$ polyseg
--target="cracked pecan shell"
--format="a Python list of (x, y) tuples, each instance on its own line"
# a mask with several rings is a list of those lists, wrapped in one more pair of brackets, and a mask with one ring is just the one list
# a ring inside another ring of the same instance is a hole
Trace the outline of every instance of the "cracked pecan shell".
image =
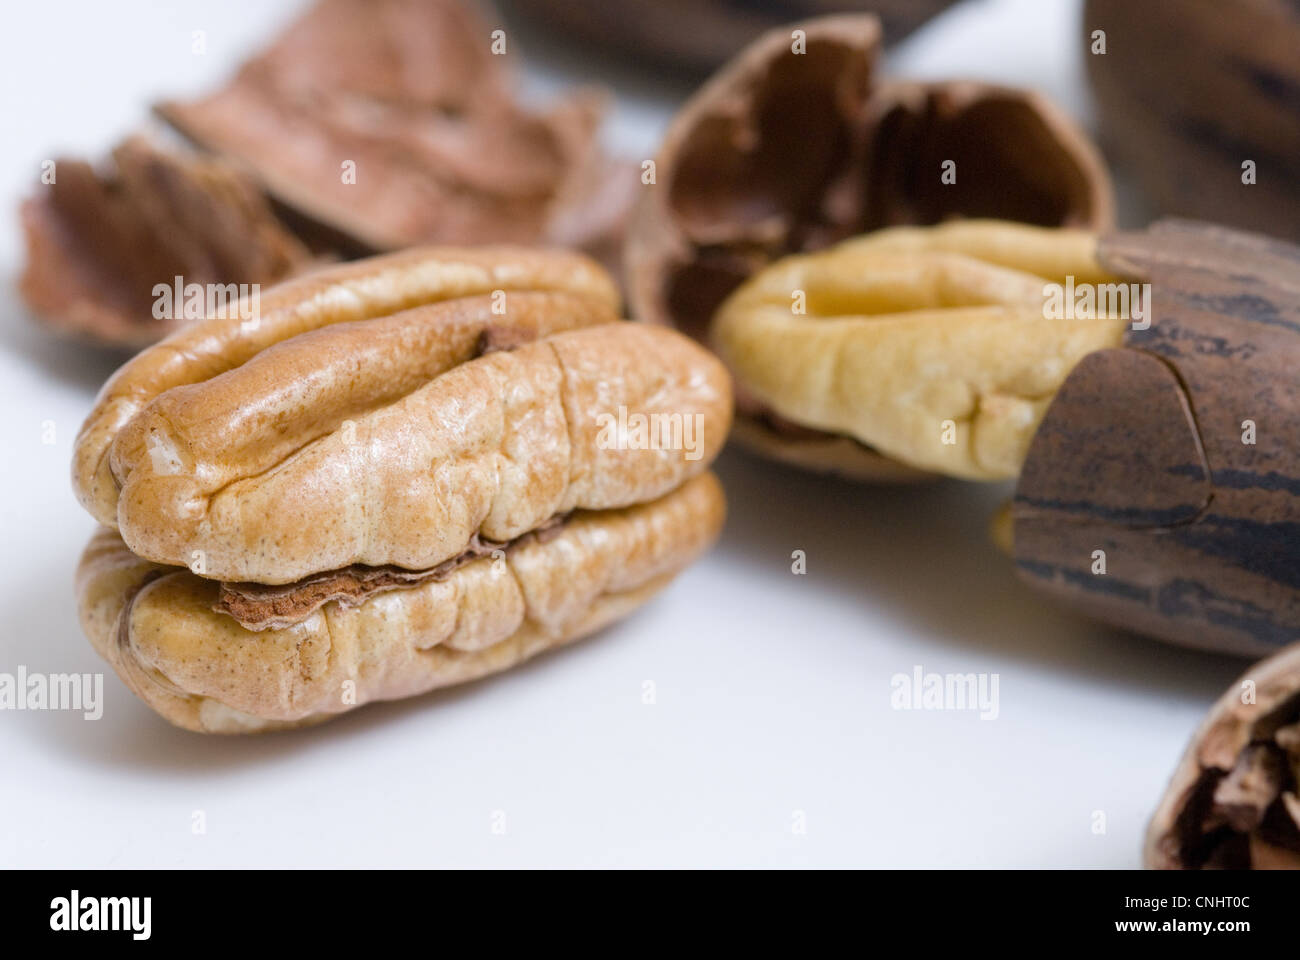
[[(1144, 232), (1103, 235), (998, 222), (961, 221), (937, 227), (886, 229), (814, 254), (784, 257), (741, 286), (715, 314), (712, 335), (720, 355), (736, 374), (738, 389), (800, 428), (857, 442), (907, 467), (973, 479), (1019, 479), (1011, 509), (994, 525), (998, 540), (1009, 545), (1022, 579), (1099, 620), (1176, 643), (1246, 655), (1264, 655), (1300, 637), (1300, 249), (1280, 241), (1187, 221), (1163, 221)], [(1054, 293), (1080, 305), (1084, 312), (1049, 309)]]
[[(1149, 328), (1127, 331), (1123, 347), (1099, 351), (1085, 358), (1066, 378), (1033, 438), (1017, 487), (1012, 510), (1015, 559), (1023, 579), (1094, 617), (1177, 643), (1250, 655), (1264, 655), (1300, 638), (1300, 300), (1300, 248), (1280, 241), (1187, 221), (1162, 221), (1146, 231), (1103, 236), (1098, 249), (1099, 262), (1114, 274), (1151, 285)], [(1105, 575), (1093, 573), (1096, 550), (1105, 552)]]
[(1148, 828), (1144, 856), (1145, 866), (1160, 869), (1300, 869), (1300, 647), (1293, 645), (1250, 669), (1211, 709), (1180, 762)]
[(274, 214), (262, 193), (247, 175), (223, 160), (183, 154), (158, 148), (143, 137), (131, 137), (113, 150), (112, 164), (100, 172), (86, 162), (62, 158), (55, 163), (56, 179), (22, 202), (21, 216), (26, 245), (26, 264), (18, 286), (27, 304), (57, 332), (110, 346), (136, 348), (155, 341), (185, 321), (175, 315), (155, 317), (156, 284), (171, 285), (177, 276), (197, 285), (273, 284), (310, 266), (311, 253)]
[(605, 155), (597, 137), (606, 98), (593, 90), (579, 91), (545, 112), (525, 108), (514, 95), (513, 55), (493, 55), (491, 22), (478, 7), (455, 0), (319, 0), (260, 54), (246, 62), (225, 87), (198, 100), (162, 102), (156, 112), (180, 132), (205, 148), (243, 162), (269, 194), (294, 213), (308, 233), (322, 232), (350, 252), (382, 252), (419, 244), (550, 243), (603, 252), (621, 242), (622, 222), (636, 187), (635, 171)]

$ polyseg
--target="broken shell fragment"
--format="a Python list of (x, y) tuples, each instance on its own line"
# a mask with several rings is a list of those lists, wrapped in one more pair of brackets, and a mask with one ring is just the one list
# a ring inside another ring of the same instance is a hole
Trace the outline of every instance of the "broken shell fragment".
[(456, 0), (322, 0), (310, 8), (265, 51), (245, 63), (227, 86), (197, 101), (164, 101), (156, 111), (181, 133), (203, 147), (244, 163), (270, 195), (310, 226), (337, 238), (352, 252), (376, 252), (429, 243), (563, 243), (603, 252), (621, 243), (623, 219), (637, 185), (635, 170), (604, 155), (598, 137), (605, 97), (582, 90), (543, 113), (526, 108), (515, 97), (510, 59), (491, 50), (491, 27), (475, 7)]
[(1300, 646), (1291, 646), (1249, 670), (1212, 708), (1185, 753), (1148, 828), (1144, 854), (1145, 866), (1160, 869), (1300, 869)]
[(21, 205), (27, 255), (19, 290), (31, 308), (57, 332), (108, 346), (135, 348), (155, 341), (192, 318), (176, 304), (159, 301), (159, 287), (170, 291), (178, 276), (186, 289), (219, 290), (232, 308), (242, 290), (274, 283), (308, 267), (312, 255), (276, 216), (251, 178), (226, 161), (163, 150), (143, 138), (133, 137), (114, 149), (110, 166), (101, 172), (81, 161), (66, 159), (55, 161), (55, 178)]

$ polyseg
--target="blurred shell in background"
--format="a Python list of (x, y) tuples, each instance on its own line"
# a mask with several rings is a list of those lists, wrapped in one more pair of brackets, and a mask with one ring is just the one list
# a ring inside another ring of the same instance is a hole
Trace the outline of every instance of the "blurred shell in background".
[[(1103, 145), (1119, 164), (1133, 167), (1155, 213), (1191, 216), (1293, 239), (1300, 238), (1300, 29), (1300, 4), (1277, 0), (1087, 0), (1083, 36), (1091, 52), (1094, 30), (1105, 31), (1106, 54), (1084, 54), (1097, 102)], [(1243, 163), (1254, 161), (1256, 183), (1243, 184)]]
[(100, 170), (74, 158), (57, 161), (57, 181), (38, 186), (22, 208), (28, 259), (20, 290), (29, 306), (52, 329), (104, 344), (138, 349), (194, 318), (154, 315), (153, 289), (181, 277), (184, 285), (272, 284), (316, 262), (420, 244), (512, 243), (577, 247), (616, 267), (621, 253), (624, 222), (639, 185), (636, 164), (609, 156), (598, 136), (608, 99), (600, 90), (574, 90), (542, 110), (517, 100), (518, 49), (492, 54), (494, 16), (486, 6), (457, 0), (317, 0), (216, 92), (194, 101), (163, 103), (157, 112), (201, 150), (133, 139), (113, 152), (113, 163)]
[(224, 160), (165, 149), (141, 137), (133, 137), (114, 149), (111, 162), (98, 170), (80, 159), (57, 159), (55, 180), (22, 203), (21, 216), (27, 244), (27, 263), (18, 285), (25, 300), (58, 333), (106, 345), (137, 348), (161, 338), (177, 325), (175, 317), (155, 317), (153, 289), (158, 283), (170, 287), (178, 275), (188, 284), (272, 284), (305, 267), (312, 259), (307, 247), (283, 225), (251, 177)]
[[(596, 90), (576, 90), (543, 112), (527, 108), (514, 99), (518, 52), (492, 53), (492, 20), (485, 8), (455, 0), (319, 0), (267, 49), (243, 65), (229, 84), (204, 99), (159, 104), (157, 113), (202, 148), (239, 159), (251, 169), (270, 195), (300, 216), (338, 233), (365, 253), (425, 243), (532, 243), (549, 241), (554, 217), (567, 217), (566, 242), (585, 247), (589, 238), (573, 228), (585, 222), (597, 229), (615, 229), (595, 218), (576, 218), (567, 209), (598, 193), (610, 166), (597, 137), (607, 98)], [(634, 171), (624, 179), (635, 187)]]
[(880, 19), (887, 44), (898, 42), (957, 0), (787, 0), (777, 3), (764, 0), (534, 0), (506, 4), (511, 11), (568, 34), (574, 43), (615, 50), (644, 62), (702, 75), (716, 69), (768, 29), (788, 21), (836, 13), (872, 13)]

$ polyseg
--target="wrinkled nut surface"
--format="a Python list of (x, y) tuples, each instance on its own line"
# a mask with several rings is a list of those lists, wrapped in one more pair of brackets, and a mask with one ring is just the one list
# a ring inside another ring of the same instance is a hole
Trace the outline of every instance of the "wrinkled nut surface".
[(783, 418), (824, 433), (848, 437), (910, 467), (976, 480), (1015, 477), (1047, 405), (1074, 366), (1094, 350), (1121, 344), (1128, 316), (1045, 318), (1045, 286), (1049, 283), (1113, 283), (1095, 260), (1096, 236), (1086, 231), (1044, 229), (992, 221), (959, 221), (942, 227), (885, 229), (817, 253), (788, 257), (768, 267), (738, 289), (716, 312), (711, 341), (744, 390)]
[[(1252, 656), (1267, 655), (1300, 638), (1300, 297), (1300, 247), (1256, 235), (1185, 221), (1162, 221), (1145, 231), (1103, 236), (1097, 251), (1101, 265), (1119, 276), (1150, 285), (1149, 328), (1128, 330), (1122, 349), (1101, 350), (1078, 363), (1058, 392), (1033, 439), (1017, 487), (1013, 508), (1015, 557), (1021, 578), (1094, 617), (1173, 642)], [(1105, 575), (1096, 575), (1097, 551), (1104, 551)]]
[(619, 322), (613, 282), (598, 266), (577, 254), (490, 247), (415, 250), (339, 267), (268, 291), (257, 319), (210, 319), (178, 332), (133, 359), (108, 382), (77, 440), (73, 482), (81, 502), (106, 526), (86, 551), (78, 582), (82, 621), (92, 641), (138, 695), (173, 722), (199, 730), (238, 731), (313, 721), (375, 699), (400, 697), (499, 670), (531, 654), (589, 633), (640, 603), (710, 544), (720, 529), (724, 501), (708, 465), (724, 441), (731, 417), (731, 387), (724, 367), (704, 349), (671, 330)]
[[(814, 251), (886, 225), (931, 224), (959, 217), (1013, 219), (1037, 225), (1103, 229), (1112, 223), (1113, 200), (1107, 172), (1088, 138), (1049, 102), (1033, 93), (974, 82), (906, 83), (873, 80), (880, 42), (879, 23), (869, 14), (817, 18), (769, 31), (738, 55), (690, 99), (672, 121), (656, 159), (656, 183), (645, 187), (629, 229), (624, 260), (633, 317), (672, 325), (702, 340), (714, 311), (733, 290), (769, 262), (792, 253)], [(827, 438), (791, 430), (741, 391), (737, 409), (764, 450), (784, 449), (783, 458), (860, 475), (885, 479), (921, 476), (860, 447), (841, 448), (827, 461)], [(940, 182), (946, 160), (955, 163), (956, 183)], [(792, 50), (794, 29), (805, 32), (804, 50)]]
[(1160, 869), (1299, 869), (1300, 860), (1300, 646), (1292, 646), (1250, 669), (1213, 707), (1186, 751), (1148, 828), (1144, 854), (1145, 866)]

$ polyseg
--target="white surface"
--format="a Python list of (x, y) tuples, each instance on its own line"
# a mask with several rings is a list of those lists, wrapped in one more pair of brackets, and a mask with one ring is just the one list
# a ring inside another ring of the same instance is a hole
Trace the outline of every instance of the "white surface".
[[(720, 464), (733, 506), (722, 544), (650, 607), (599, 637), (486, 682), (404, 703), (374, 706), (310, 731), (248, 739), (203, 738), (167, 727), (107, 673), (102, 720), (66, 713), (0, 712), (0, 866), (658, 865), (1025, 866), (1137, 866), (1142, 828), (1201, 713), (1246, 664), (1173, 649), (1076, 620), (1028, 592), (985, 538), (986, 518), (1005, 491), (952, 483), (919, 490), (878, 490), (804, 476), (731, 454)], [(0, 260), (8, 287), (0, 315), (0, 507), (5, 535), (0, 575), (0, 672), (103, 670), (75, 622), (71, 572), (93, 525), (69, 493), (71, 439), (114, 361), (53, 343), (29, 322), (11, 286), (22, 252), (11, 210), (37, 180), (40, 161), (62, 150), (97, 155), (141, 120), (150, 97), (209, 89), (287, 8), (228, 2), (10, 4), (0, 42), (6, 129), (0, 159)], [(1077, 113), (1087, 107), (1079, 77), (1077, 5), (1062, 0), (973, 1), (952, 10), (889, 57), (892, 72), (980, 75), (1044, 87)], [(892, 711), (890, 677), (920, 664), (928, 671), (999, 673), (1000, 718), (988, 722), (964, 712)], [(643, 86), (616, 118), (612, 134), (632, 153), (651, 149), (666, 113)], [(574, 57), (534, 50), (536, 91), (551, 90)], [(208, 56), (190, 54), (191, 30), (208, 30)], [(807, 551), (807, 576), (789, 572), (793, 550)], [(193, 811), (205, 812), (207, 834), (191, 834)], [(57, 443), (41, 444), (45, 420), (56, 423)], [(1107, 833), (1093, 834), (1093, 811), (1106, 813)], [(654, 681), (657, 703), (642, 704), (644, 681)], [(505, 812), (505, 835), (492, 832), (495, 811)], [(807, 834), (793, 832), (797, 810), (806, 818)]]

